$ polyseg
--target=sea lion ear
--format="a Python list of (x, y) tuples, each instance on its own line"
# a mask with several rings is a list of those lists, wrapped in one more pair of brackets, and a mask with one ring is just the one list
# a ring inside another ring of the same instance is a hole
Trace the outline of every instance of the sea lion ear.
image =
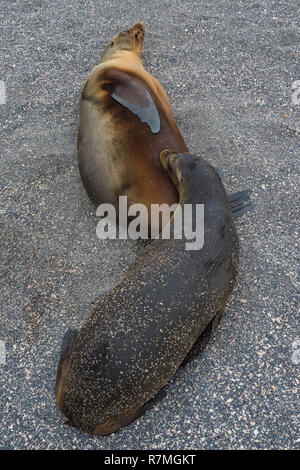
[(141, 121), (147, 123), (154, 134), (158, 133), (160, 129), (160, 117), (156, 106), (150, 93), (147, 89), (142, 81), (137, 78), (121, 72), (118, 72), (118, 79), (110, 84), (109, 89), (110, 94), (113, 99), (128, 109), (133, 113), (138, 116)]

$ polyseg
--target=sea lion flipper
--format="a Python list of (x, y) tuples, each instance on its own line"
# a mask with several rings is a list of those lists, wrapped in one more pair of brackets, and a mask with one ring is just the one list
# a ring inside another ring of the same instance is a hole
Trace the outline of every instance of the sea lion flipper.
[(238, 218), (248, 211), (253, 208), (253, 207), (250, 196), (251, 192), (251, 190), (243, 190), (245, 191), (240, 191), (229, 194), (229, 200), (232, 212), (233, 218), (236, 219)]
[(181, 364), (181, 368), (185, 366), (194, 359), (202, 352), (203, 352), (210, 340), (217, 327), (219, 324), (223, 314), (223, 310), (220, 310), (206, 327), (199, 337), (197, 339), (192, 347), (185, 357)]
[(66, 332), (63, 337), (61, 348), (61, 355), (65, 355), (69, 353), (72, 348), (74, 341), (78, 333), (78, 330), (70, 328), (66, 331)]
[[(233, 218), (236, 219), (240, 217), (254, 207), (251, 201), (250, 195), (252, 191), (250, 190), (243, 190), (245, 191), (240, 191), (232, 193), (228, 195), (229, 201), (231, 207)], [(219, 167), (214, 167), (219, 176), (222, 181), (223, 178), (223, 170)]]
[(56, 380), (56, 384), (55, 388), (57, 401), (61, 408), (61, 395), (63, 382), (64, 374), (66, 370), (72, 353), (74, 342), (78, 334), (78, 330), (69, 328), (64, 335), (62, 343), (59, 362), (57, 371)]
[(224, 173), (223, 175), (223, 171), (221, 167), (215, 167), (215, 169), (217, 172), (220, 178), (223, 179)]
[[(110, 94), (113, 99), (124, 106), (140, 118), (141, 121), (147, 123), (154, 134), (158, 133), (160, 129), (160, 117), (156, 106), (150, 93), (147, 89), (142, 81), (125, 73), (119, 72), (117, 79), (109, 87)], [(114, 78), (116, 77), (116, 73), (114, 70)]]

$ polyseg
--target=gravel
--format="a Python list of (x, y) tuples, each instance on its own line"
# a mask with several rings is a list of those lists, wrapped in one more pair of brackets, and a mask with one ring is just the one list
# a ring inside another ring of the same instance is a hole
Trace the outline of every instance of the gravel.
[[(0, 324), (1, 358), (0, 363), (1, 449), (295, 449), (300, 447), (299, 416), (299, 311), (297, 301), (297, 263), (298, 173), (300, 109), (295, 81), (300, 79), (299, 60), (299, 3), (295, 0), (216, 0), (212, 2), (185, 0), (161, 1), (61, 0), (1, 1), (2, 23), (1, 45), (3, 50), (0, 78), (6, 86), (6, 104), (1, 86), (1, 128), (2, 310)], [(109, 437), (99, 438), (87, 435), (65, 425), (54, 399), (54, 383), (62, 336), (68, 327), (79, 327), (101, 295), (117, 283), (142, 246), (132, 241), (101, 241), (97, 239), (95, 210), (85, 194), (77, 169), (76, 152), (79, 95), (83, 81), (97, 62), (105, 45), (116, 33), (129, 27), (136, 21), (142, 21), (146, 28), (143, 58), (146, 69), (157, 77), (167, 91), (175, 117), (191, 152), (199, 153), (221, 168), (228, 191), (251, 189), (255, 208), (237, 223), (242, 247), (239, 279), (219, 328), (204, 352), (175, 375), (168, 388), (167, 395), (140, 419), (125, 429)]]

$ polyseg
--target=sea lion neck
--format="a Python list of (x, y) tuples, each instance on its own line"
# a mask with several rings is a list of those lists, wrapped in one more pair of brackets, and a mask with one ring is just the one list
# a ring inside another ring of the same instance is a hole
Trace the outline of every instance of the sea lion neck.
[(133, 63), (138, 66), (143, 66), (140, 54), (134, 51), (133, 51), (121, 49), (120, 50), (110, 51), (104, 54), (100, 60), (100, 64), (102, 64), (113, 60), (114, 61), (120, 61), (124, 63), (124, 64), (129, 63)]

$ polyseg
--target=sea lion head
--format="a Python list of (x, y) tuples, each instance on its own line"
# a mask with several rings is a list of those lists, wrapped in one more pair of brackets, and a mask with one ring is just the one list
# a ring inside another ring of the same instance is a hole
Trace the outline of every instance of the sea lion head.
[(160, 160), (164, 169), (167, 171), (179, 194), (180, 199), (183, 193), (189, 194), (193, 189), (198, 190), (200, 181), (204, 180), (206, 172), (204, 168), (205, 164), (205, 160), (198, 156), (193, 154), (187, 154), (175, 153), (168, 149), (165, 149), (160, 154)]
[(142, 49), (145, 31), (142, 22), (136, 23), (128, 30), (121, 32), (115, 36), (113, 38), (105, 48), (101, 58), (101, 62), (111, 59), (121, 51), (129, 51), (136, 54), (139, 57)]
[(220, 176), (216, 170), (206, 159), (199, 155), (191, 154), (175, 153), (168, 149), (166, 149), (160, 153), (160, 160), (163, 167), (169, 175), (179, 194), (179, 198), (182, 203), (183, 200), (204, 200), (210, 197), (213, 193), (217, 194), (224, 191)]
[(185, 154), (181, 154), (175, 153), (168, 149), (165, 149), (160, 154), (160, 160), (164, 169), (168, 172), (169, 175), (179, 194), (183, 193), (182, 192), (183, 180), (183, 176), (185, 172), (183, 163), (184, 163), (183, 155), (186, 156)]

